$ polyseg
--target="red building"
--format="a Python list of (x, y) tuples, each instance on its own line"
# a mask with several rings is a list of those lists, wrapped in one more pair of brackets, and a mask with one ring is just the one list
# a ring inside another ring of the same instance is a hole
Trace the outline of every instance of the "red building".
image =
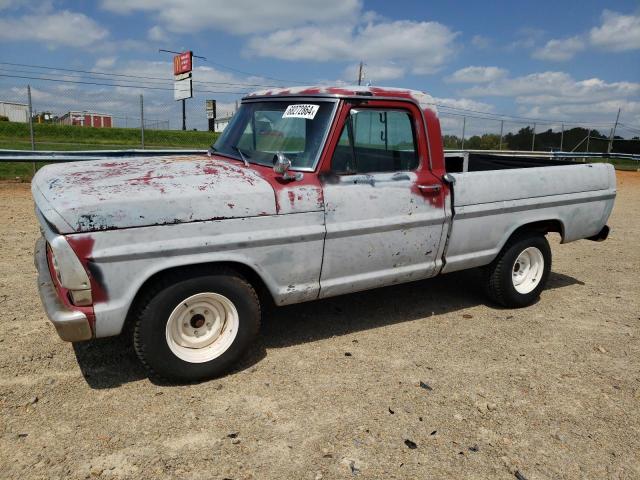
[(99, 113), (83, 111), (70, 111), (59, 118), (59, 123), (66, 125), (73, 125), (100, 128), (111, 128), (113, 125), (112, 116), (110, 115)]

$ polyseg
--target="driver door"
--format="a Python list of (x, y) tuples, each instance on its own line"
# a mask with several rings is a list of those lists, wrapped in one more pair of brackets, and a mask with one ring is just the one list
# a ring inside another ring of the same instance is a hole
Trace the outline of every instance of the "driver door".
[(415, 105), (404, 102), (377, 102), (385, 107), (377, 107), (375, 102), (369, 102), (366, 107), (351, 106), (331, 162), (331, 171), (323, 185), (325, 214), (326, 236), (320, 285), (320, 298), (397, 283), (425, 278), (435, 274), (445, 214), (441, 181), (432, 174), (428, 166), (428, 154), (423, 132), (421, 136), (416, 131), (424, 132), (420, 111)]

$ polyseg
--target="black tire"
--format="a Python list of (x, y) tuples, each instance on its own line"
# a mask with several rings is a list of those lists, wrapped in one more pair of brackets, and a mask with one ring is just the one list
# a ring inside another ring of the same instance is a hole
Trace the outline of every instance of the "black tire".
[[(203, 275), (164, 278), (152, 287), (140, 302), (135, 322), (133, 340), (135, 350), (143, 365), (154, 375), (168, 380), (189, 381), (204, 380), (220, 376), (228, 372), (246, 352), (255, 339), (259, 330), (261, 314), (258, 297), (254, 289), (241, 275), (230, 269), (222, 269)], [(229, 347), (218, 357), (202, 363), (186, 361), (178, 357), (169, 347), (166, 330), (169, 318), (174, 309), (190, 297), (197, 294), (210, 292), (218, 294), (230, 300), (237, 311), (239, 320), (236, 335)]]
[[(511, 308), (519, 308), (531, 305), (539, 298), (541, 292), (545, 287), (550, 273), (552, 258), (550, 246), (545, 236), (537, 233), (530, 233), (518, 236), (509, 240), (495, 260), (485, 268), (486, 280), (486, 290), (490, 299), (503, 306)], [(537, 248), (542, 255), (544, 264), (540, 281), (534, 289), (527, 293), (521, 293), (517, 291), (512, 277), (512, 273), (518, 256), (529, 247)]]

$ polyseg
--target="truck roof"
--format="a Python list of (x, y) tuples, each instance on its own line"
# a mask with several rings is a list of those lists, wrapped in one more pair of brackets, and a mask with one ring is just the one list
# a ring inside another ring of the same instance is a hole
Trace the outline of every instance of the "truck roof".
[(292, 96), (337, 97), (359, 97), (366, 96), (384, 98), (398, 98), (411, 100), (418, 104), (421, 108), (430, 110), (437, 114), (437, 111), (434, 99), (429, 95), (419, 90), (391, 87), (353, 85), (349, 86), (328, 86), (301, 86), (266, 89), (250, 93), (244, 98), (251, 99), (259, 97)]

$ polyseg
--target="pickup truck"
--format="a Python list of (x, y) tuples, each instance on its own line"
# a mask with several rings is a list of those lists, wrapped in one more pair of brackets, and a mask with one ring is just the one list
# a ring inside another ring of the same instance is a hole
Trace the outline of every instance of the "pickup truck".
[(73, 342), (131, 332), (136, 353), (150, 372), (170, 379), (193, 380), (219, 376), (232, 368), (257, 336), (264, 306), (293, 304), (435, 276), (481, 266), (489, 298), (496, 304), (512, 308), (528, 306), (538, 299), (551, 271), (551, 252), (545, 234), (557, 231), (563, 244), (580, 239), (605, 240), (616, 191), (615, 172), (611, 165), (574, 163), (522, 157), (445, 155), (437, 112), (432, 97), (419, 91), (373, 87), (305, 87), (257, 92), (245, 97), (229, 125), (206, 154), (113, 159), (52, 164), (37, 171), (31, 186), (43, 237), (37, 242), (35, 254), (41, 300), (61, 339)]

